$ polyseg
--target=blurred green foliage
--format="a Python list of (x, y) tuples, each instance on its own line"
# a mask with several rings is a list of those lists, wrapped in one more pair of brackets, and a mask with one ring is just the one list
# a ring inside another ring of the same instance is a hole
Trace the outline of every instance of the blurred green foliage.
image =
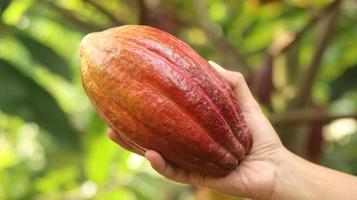
[[(262, 88), (266, 93), (255, 92), (259, 100), (259, 94), (269, 95), (269, 102), (261, 102), (268, 116), (287, 112), (292, 101), (297, 97), (300, 85), (309, 64), (314, 55), (315, 47), (323, 29), (323, 22), (314, 24), (295, 45), (283, 54), (274, 55), (274, 60), (270, 64), (264, 63), (264, 59), (273, 46), (290, 39), (304, 27), (314, 11), (322, 9), (332, 2), (328, 0), (243, 1), (203, 0), (196, 1), (182, 0), (110, 0), (106, 1), (94, 0), (12, 0), (0, 0), (0, 199), (135, 199), (146, 200), (175, 199), (186, 200), (195, 198), (193, 190), (189, 187), (170, 182), (157, 175), (141, 157), (126, 151), (111, 142), (106, 136), (107, 128), (95, 113), (81, 86), (79, 68), (78, 44), (85, 34), (114, 26), (126, 24), (145, 24), (157, 27), (176, 35), (189, 44), (208, 60), (214, 60), (230, 69), (239, 70), (246, 73), (247, 80), (254, 81), (254, 76), (264, 66), (268, 67), (263, 71), (258, 85), (271, 85), (273, 88)], [(334, 29), (334, 34), (325, 50), (321, 60), (321, 66), (313, 85), (311, 103), (336, 114), (350, 113), (357, 110), (357, 25), (357, 2), (352, 0), (344, 0), (341, 4), (340, 15)], [(349, 123), (350, 132), (342, 137), (324, 136), (322, 152), (317, 161), (327, 166), (351, 173), (357, 174), (357, 125)], [(302, 127), (291, 126), (307, 133), (312, 122)], [(283, 137), (287, 129), (276, 126)], [(320, 147), (319, 141), (311, 145)], [(272, 69), (273, 73), (266, 73), (267, 69)], [(317, 134), (321, 135), (325, 131), (321, 129)], [(329, 129), (329, 124), (325, 123), (325, 129)]]

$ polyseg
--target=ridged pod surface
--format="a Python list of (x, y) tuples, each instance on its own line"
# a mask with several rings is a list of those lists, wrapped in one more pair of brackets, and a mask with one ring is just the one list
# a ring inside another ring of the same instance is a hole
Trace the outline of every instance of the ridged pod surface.
[(168, 161), (177, 166), (184, 169), (214, 176), (221, 176), (229, 173), (237, 167), (240, 160), (250, 151), (253, 140), (232, 90), (225, 80), (201, 57), (185, 43), (167, 33), (151, 27), (135, 25), (126, 25), (87, 35), (81, 42), (81, 67), (82, 83), (89, 98), (99, 114), (102, 118), (118, 136), (123, 147), (133, 152), (143, 155), (147, 149), (156, 150)]

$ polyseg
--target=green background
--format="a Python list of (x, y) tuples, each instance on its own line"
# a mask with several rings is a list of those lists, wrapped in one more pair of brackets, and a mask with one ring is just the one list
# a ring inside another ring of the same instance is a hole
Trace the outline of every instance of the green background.
[(197, 189), (165, 180), (152, 170), (144, 159), (117, 146), (107, 138), (107, 128), (94, 111), (81, 86), (79, 67), (79, 42), (87, 33), (125, 24), (146, 24), (170, 32), (189, 44), (207, 60), (213, 60), (227, 68), (244, 73), (252, 91), (279, 133), (285, 145), (294, 152), (310, 160), (339, 170), (357, 175), (357, 62), (357, 2), (352, 0), (337, 1), (319, 0), (312, 1), (302, 0), (269, 1), (195, 0), (110, 0), (106, 1), (94, 0), (0, 0), (0, 199), (137, 199), (142, 200), (181, 199), (213, 199), (219, 197), (199, 195)]

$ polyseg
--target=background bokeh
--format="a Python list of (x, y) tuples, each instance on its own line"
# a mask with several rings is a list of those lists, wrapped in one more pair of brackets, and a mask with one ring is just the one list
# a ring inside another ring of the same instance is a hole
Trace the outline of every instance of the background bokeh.
[(100, 199), (151, 200), (177, 199), (181, 200), (198, 199), (223, 199), (223, 197), (209, 191), (173, 183), (164, 179), (154, 172), (143, 158), (122, 149), (110, 141), (106, 135), (107, 128), (95, 113), (82, 88), (80, 80), (78, 46), (82, 37), (88, 33), (123, 24), (146, 24), (170, 32), (189, 44), (207, 60), (213, 60), (229, 69), (242, 72), (245, 76), (253, 93), (276, 128), (285, 145), (294, 152), (310, 160), (357, 176), (357, 0), (320, 0), (250, 1), (222, 0), (58, 0), (0, 0), (0, 199)]

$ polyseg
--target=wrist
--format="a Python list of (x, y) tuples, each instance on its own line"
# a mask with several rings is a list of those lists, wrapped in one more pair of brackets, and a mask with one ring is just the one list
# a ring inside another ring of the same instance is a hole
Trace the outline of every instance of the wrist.
[(275, 163), (276, 165), (276, 167), (274, 175), (274, 183), (273, 185), (271, 194), (270, 199), (283, 199), (284, 193), (283, 195), (284, 191), (283, 189), (284, 187), (284, 182), (285, 182), (283, 177), (287, 174), (287, 170), (286, 168), (288, 164), (286, 163), (290, 163), (294, 162), (294, 159), (289, 150), (284, 147), (281, 151), (280, 155), (279, 156), (279, 160)]
[(320, 194), (315, 192), (318, 191), (321, 184), (321, 178), (319, 171), (319, 167), (312, 163), (300, 157), (285, 149), (281, 159), (276, 169), (274, 185), (272, 194), (271, 199), (313, 199), (317, 198)]

